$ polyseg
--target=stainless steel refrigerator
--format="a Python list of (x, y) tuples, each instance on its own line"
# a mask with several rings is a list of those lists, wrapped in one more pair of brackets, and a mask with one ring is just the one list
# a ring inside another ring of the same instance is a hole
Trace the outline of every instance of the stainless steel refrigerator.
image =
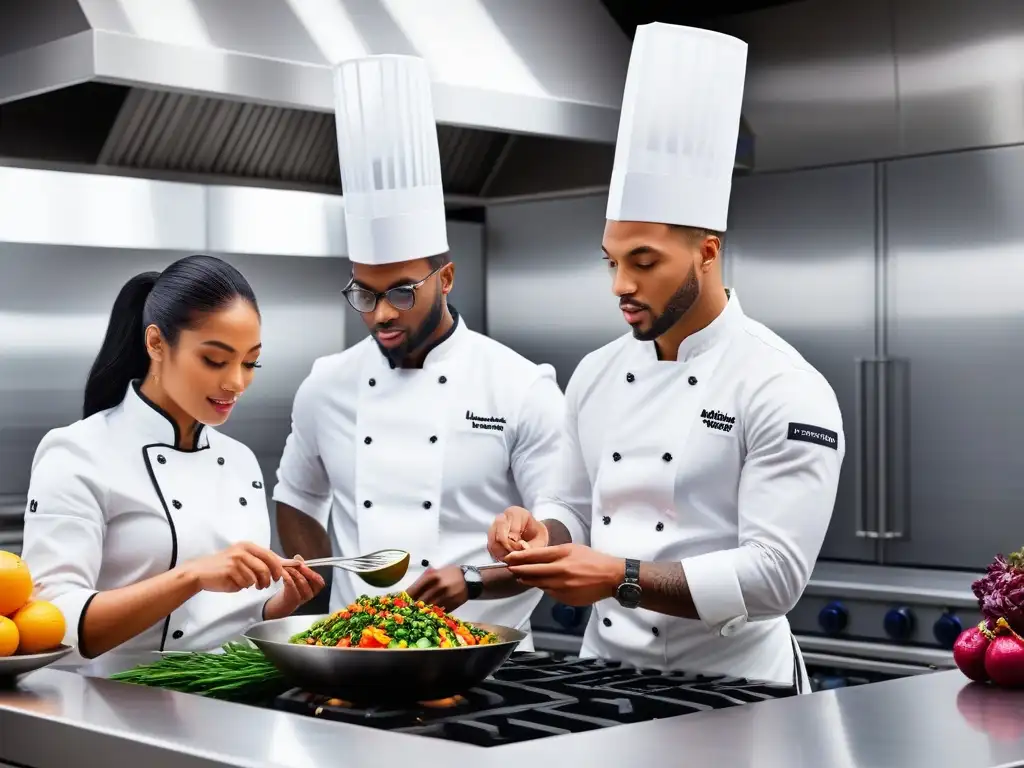
[(735, 179), (726, 247), (726, 273), (747, 312), (782, 335), (829, 379), (840, 401), (848, 445), (836, 507), (821, 558), (914, 567), (981, 569), (997, 554), (1024, 547), (1024, 409), (1020, 404), (1024, 361), (1024, 145), (879, 163), (752, 176)]

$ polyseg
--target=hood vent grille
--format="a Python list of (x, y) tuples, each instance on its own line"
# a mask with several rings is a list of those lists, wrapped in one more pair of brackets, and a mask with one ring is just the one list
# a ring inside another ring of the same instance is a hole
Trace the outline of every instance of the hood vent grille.
[[(341, 191), (341, 186), (334, 117), (330, 114), (251, 104), (201, 96), (131, 88), (113, 124), (96, 163), (104, 167), (275, 182)], [(444, 186), (449, 193), (478, 196), (511, 137), (502, 133), (438, 125), (438, 131)]]
[(100, 165), (191, 174), (213, 175), (286, 182), (315, 186), (338, 186), (340, 177), (333, 116), (329, 114), (237, 102), (188, 94), (132, 89), (125, 100), (98, 159)]

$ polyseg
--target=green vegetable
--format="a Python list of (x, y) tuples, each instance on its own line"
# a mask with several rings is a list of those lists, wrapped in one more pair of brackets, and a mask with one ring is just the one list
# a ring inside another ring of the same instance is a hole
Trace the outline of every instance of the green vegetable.
[(155, 662), (112, 675), (111, 679), (121, 682), (203, 695), (213, 698), (238, 699), (272, 696), (285, 691), (289, 686), (281, 674), (257, 648), (241, 643), (228, 643), (222, 647), (223, 653), (190, 653), (170, 654)]
[(309, 645), (391, 649), (449, 647), (493, 643), (498, 641), (498, 637), (447, 614), (440, 607), (413, 600), (406, 592), (374, 597), (362, 596), (345, 608), (313, 623), (309, 629), (290, 637), (290, 643)]

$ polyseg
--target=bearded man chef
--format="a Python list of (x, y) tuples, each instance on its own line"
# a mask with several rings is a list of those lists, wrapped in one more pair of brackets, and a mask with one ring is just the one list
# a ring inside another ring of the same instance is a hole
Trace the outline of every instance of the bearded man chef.
[(581, 653), (646, 666), (729, 674), (795, 685), (799, 692), (810, 691), (802, 659), (785, 617), (804, 590), (830, 521), (845, 447), (840, 409), (830, 385), (792, 346), (744, 314), (737, 295), (723, 286), (720, 264), (742, 100), (747, 46), (741, 40), (708, 31), (662, 24), (638, 27), (629, 64), (603, 241), (615, 293), (632, 332), (585, 357), (566, 389), (567, 414), (559, 493), (535, 505), (532, 515), (521, 507), (508, 510), (492, 524), (489, 548), (526, 585), (541, 587), (554, 598), (573, 605), (594, 605)]
[[(542, 596), (538, 590), (523, 593), (505, 569), (477, 571), (470, 566), (487, 562), (487, 530), (496, 513), (512, 504), (536, 504), (556, 458), (565, 402), (551, 365), (538, 365), (469, 328), (446, 299), (455, 274), (448, 250), (439, 154), (428, 72), (424, 60), (408, 56), (375, 56), (342, 63), (335, 71), (336, 116), (352, 279), (344, 294), (372, 331), (372, 337), (338, 354), (319, 359), (295, 396), (292, 426), (274, 488), (280, 538), (286, 553), (317, 557), (333, 552), (348, 556), (394, 547), (413, 555), (406, 579), (387, 590), (374, 590), (353, 574), (336, 571), (331, 598), (332, 611), (362, 595), (407, 589), (414, 598), (440, 604), (465, 619), (529, 629), (529, 617)], [(532, 650), (532, 636), (519, 649)], [(503, 584), (518, 592), (507, 597)]]

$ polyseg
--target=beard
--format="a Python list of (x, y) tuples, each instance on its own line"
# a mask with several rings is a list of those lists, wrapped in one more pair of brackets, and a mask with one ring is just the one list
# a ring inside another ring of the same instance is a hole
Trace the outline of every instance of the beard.
[(633, 334), (636, 339), (642, 341), (653, 341), (663, 335), (677, 323), (691, 308), (700, 296), (700, 283), (697, 276), (696, 267), (692, 266), (684, 281), (670, 298), (661, 314), (655, 317), (649, 329), (633, 328)]
[[(442, 295), (440, 290), (435, 296), (427, 316), (419, 328), (407, 331), (403, 343), (393, 348), (385, 348), (378, 342), (378, 348), (394, 367), (401, 367), (418, 351), (424, 346), (440, 326), (443, 318), (444, 308)], [(374, 331), (385, 331), (395, 329), (397, 325), (375, 326)]]

